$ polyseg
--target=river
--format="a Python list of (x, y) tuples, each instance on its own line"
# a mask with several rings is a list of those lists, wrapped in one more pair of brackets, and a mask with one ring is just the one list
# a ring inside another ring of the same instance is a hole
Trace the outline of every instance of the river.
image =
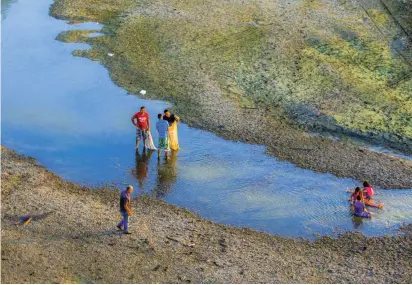
[(157, 152), (136, 153), (134, 148), (135, 130), (130, 121), (131, 116), (143, 105), (148, 109), (154, 126), (156, 114), (169, 106), (166, 102), (141, 99), (128, 94), (111, 81), (107, 71), (100, 63), (72, 56), (73, 49), (88, 49), (86, 44), (68, 44), (54, 40), (60, 32), (70, 29), (101, 29), (97, 22), (74, 25), (53, 18), (47, 15), (51, 0), (2, 1), (8, 5), (2, 7), (2, 144), (23, 154), (33, 156), (43, 165), (65, 179), (86, 185), (94, 185), (123, 188), (125, 184), (137, 185), (140, 193), (145, 192), (176, 205), (190, 209), (199, 214), (216, 222), (245, 227), (290, 237), (312, 238), (317, 234), (335, 234), (356, 229), (367, 235), (395, 234), (401, 223), (412, 222), (412, 190), (397, 190), (385, 191), (377, 189), (376, 199), (385, 202), (384, 210), (372, 209), (376, 214), (371, 220), (354, 219), (349, 211), (346, 188), (360, 185), (360, 181), (338, 178), (330, 174), (322, 174), (299, 168), (290, 163), (265, 155), (265, 147), (224, 140), (211, 133), (179, 124), (180, 151), (173, 154), (170, 160), (157, 159)]

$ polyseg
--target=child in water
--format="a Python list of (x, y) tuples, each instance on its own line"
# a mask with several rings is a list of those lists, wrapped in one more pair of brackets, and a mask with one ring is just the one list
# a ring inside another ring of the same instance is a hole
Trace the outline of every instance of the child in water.
[[(379, 204), (373, 202), (371, 198), (374, 194), (374, 190), (373, 189), (367, 181), (366, 180), (363, 184), (366, 190), (362, 190), (360, 187), (356, 187), (355, 191), (353, 192), (348, 200), (352, 202), (352, 205), (355, 201), (356, 203), (357, 196), (361, 196), (361, 201), (368, 206), (375, 207), (379, 209), (382, 209), (384, 205), (383, 203), (379, 203)], [(348, 189), (348, 193), (352, 191)], [(364, 185), (369, 185), (367, 186)]]
[(373, 198), (372, 197), (375, 193), (374, 194), (374, 189), (372, 187), (368, 182), (369, 181), (364, 181), (363, 183), (365, 195), (365, 198), (369, 199)]
[(350, 203), (355, 203), (357, 201), (357, 197), (361, 197), (361, 201), (363, 201), (363, 196), (364, 196), (362, 191), (360, 187), (356, 187), (354, 192), (353, 192), (348, 200), (352, 202)]
[(376, 207), (380, 209), (382, 209), (384, 205), (385, 204), (381, 203), (377, 204), (372, 201), (372, 195), (373, 197), (375, 193), (373, 187), (367, 182), (369, 181), (364, 181), (363, 184), (364, 188), (364, 192), (363, 190), (365, 200), (364, 202), (369, 206)]
[(361, 217), (365, 217), (369, 218), (372, 217), (373, 213), (372, 212), (368, 212), (365, 208), (365, 204), (363, 203), (362, 203), (361, 199), (362, 199), (361, 195), (358, 195), (356, 199), (357, 200), (354, 204), (354, 211), (355, 215)]

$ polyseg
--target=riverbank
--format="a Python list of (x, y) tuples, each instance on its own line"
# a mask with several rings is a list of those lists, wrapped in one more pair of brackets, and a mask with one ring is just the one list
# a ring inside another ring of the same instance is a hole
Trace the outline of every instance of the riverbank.
[[(304, 240), (284, 238), (243, 228), (236, 228), (214, 223), (199, 217), (188, 211), (148, 197), (140, 197), (133, 200), (134, 216), (131, 221), (132, 235), (124, 236), (115, 231), (115, 225), (119, 218), (118, 209), (118, 192), (101, 189), (92, 189), (64, 181), (31, 159), (2, 147), (2, 210), (1, 214), (2, 228), (2, 283), (51, 283), (55, 282), (78, 283), (260, 283), (411, 283), (412, 234), (411, 227), (406, 227), (403, 235), (367, 238), (358, 233), (347, 233), (336, 239), (325, 237), (312, 242)], [(18, 217), (32, 214), (33, 220), (24, 227)]]
[[(92, 31), (63, 32), (57, 39), (68, 42), (86, 42), (93, 47), (88, 50), (76, 50), (73, 54), (99, 61), (107, 67), (113, 81), (133, 94), (139, 94), (140, 89), (148, 90), (145, 98), (171, 100), (174, 104), (174, 110), (189, 125), (212, 131), (224, 138), (267, 146), (268, 152), (281, 160), (287, 160), (301, 167), (338, 176), (370, 181), (375, 185), (388, 189), (412, 189), (412, 162), (369, 150), (354, 144), (349, 140), (336, 141), (323, 137), (310, 135), (307, 130), (329, 131), (336, 135), (354, 135), (374, 143), (388, 145), (410, 154), (412, 145), (409, 135), (408, 112), (401, 111), (411, 103), (404, 96), (411, 81), (403, 81), (395, 90), (383, 86), (402, 73), (403, 64), (397, 64), (399, 59), (387, 58), (384, 65), (393, 73), (372, 80), (375, 71), (363, 70), (367, 78), (350, 78), (349, 74), (340, 74), (347, 68), (356, 75), (361, 71), (345, 58), (339, 58), (339, 68), (333, 55), (319, 54), (321, 43), (313, 46), (302, 43), (296, 34), (299, 29), (305, 34), (310, 34), (318, 29), (318, 23), (313, 23), (304, 12), (310, 10), (325, 15), (325, 11), (334, 11), (339, 8), (321, 1), (314, 6), (299, 6), (299, 0), (293, 5), (283, 5), (281, 0), (275, 5), (279, 10), (274, 11), (266, 3), (245, 5), (236, 1), (225, 6), (225, 13), (219, 14), (206, 3), (187, 5), (172, 1), (159, 1), (155, 3), (126, 1), (56, 1), (51, 8), (51, 14), (57, 18), (73, 21), (97, 21), (104, 24), (102, 37), (87, 37)], [(354, 51), (357, 59), (365, 57), (367, 61), (375, 62), (380, 51), (388, 56), (384, 43), (377, 41), (369, 24), (359, 24), (359, 35), (349, 33), (347, 41), (374, 46), (370, 55), (358, 50)], [(345, 49), (341, 39), (334, 43), (323, 44), (330, 49)], [(289, 18), (281, 15), (294, 15), (307, 23), (307, 29)], [(330, 74), (317, 70), (313, 63), (319, 59)], [(276, 43), (275, 38), (292, 38), (291, 44)], [(356, 91), (339, 81), (338, 77), (361, 90)], [(284, 23), (266, 14), (266, 10), (284, 19)], [(339, 21), (357, 22), (345, 14)], [(384, 90), (385, 96), (372, 97), (378, 90)], [(329, 90), (326, 86), (339, 86), (342, 90)], [(308, 76), (309, 69), (315, 70), (316, 77)], [(375, 14), (386, 19), (376, 8)], [(394, 110), (384, 115), (381, 110)], [(293, 25), (297, 28), (288, 31), (288, 27)], [(284, 54), (285, 58), (279, 58), (278, 54)], [(299, 59), (293, 57), (297, 54), (301, 55)], [(396, 103), (392, 100), (396, 94)]]

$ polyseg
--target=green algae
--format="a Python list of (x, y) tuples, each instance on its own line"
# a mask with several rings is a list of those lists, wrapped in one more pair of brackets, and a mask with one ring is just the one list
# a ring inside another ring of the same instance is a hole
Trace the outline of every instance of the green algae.
[(135, 2), (130, 0), (123, 0), (119, 1), (109, 0), (73, 0), (69, 1), (56, 1), (51, 5), (50, 10), (50, 14), (55, 17), (61, 19), (65, 19), (73, 21), (98, 21), (104, 23), (118, 16), (120, 13), (132, 8), (135, 7)]
[(90, 39), (89, 35), (93, 33), (96, 33), (101, 31), (99, 30), (67, 30), (69, 31), (64, 31), (59, 34), (56, 38), (56, 40), (57, 40), (68, 43), (87, 43)]

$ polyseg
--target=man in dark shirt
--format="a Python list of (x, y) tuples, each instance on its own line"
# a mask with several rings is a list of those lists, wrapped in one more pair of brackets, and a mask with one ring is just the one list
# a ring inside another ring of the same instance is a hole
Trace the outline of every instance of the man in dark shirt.
[(177, 124), (180, 120), (178, 116), (172, 114), (166, 109), (164, 112), (163, 120), (166, 120), (169, 124), (169, 129), (168, 133), (169, 141), (169, 145), (170, 149), (176, 151), (179, 149), (178, 134), (177, 128)]
[(176, 121), (178, 121), (178, 117), (173, 114), (171, 114), (166, 108), (164, 111), (163, 121), (164, 120), (168, 121), (169, 125), (170, 125)]
[(128, 230), (128, 224), (129, 216), (132, 216), (130, 200), (130, 196), (133, 191), (133, 186), (130, 185), (121, 193), (120, 198), (120, 212), (123, 218), (118, 224), (117, 227), (119, 230), (123, 230), (124, 234), (131, 234)]

